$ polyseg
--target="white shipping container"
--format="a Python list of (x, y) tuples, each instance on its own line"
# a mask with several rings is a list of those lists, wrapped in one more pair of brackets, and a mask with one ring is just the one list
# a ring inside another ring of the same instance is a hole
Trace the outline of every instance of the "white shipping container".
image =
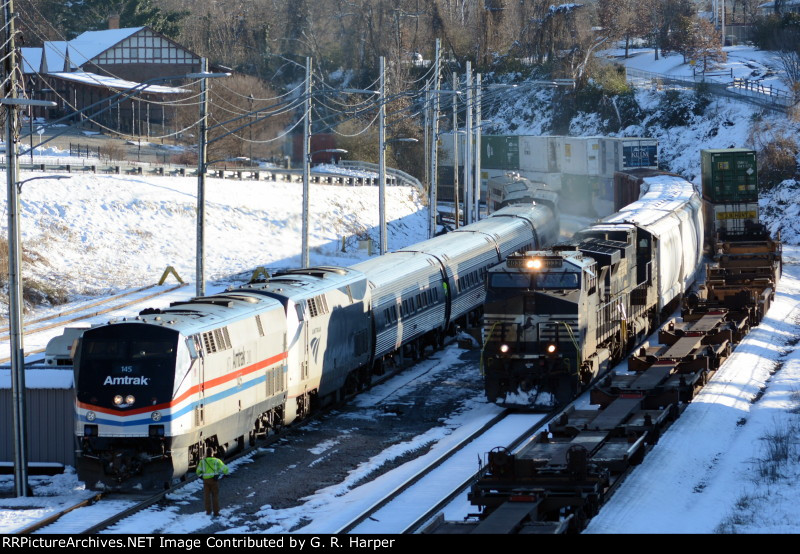
[[(439, 135), (438, 148), (438, 157), (437, 161), (438, 165), (453, 167), (453, 133), (448, 133)], [(459, 137), (459, 152), (458, 150), (459, 165), (463, 166), (465, 162), (465, 137), (462, 133)]]
[(564, 137), (552, 136), (520, 136), (519, 151), (520, 170), (547, 173), (555, 173), (559, 172), (559, 152), (560, 140)]
[(601, 175), (603, 162), (603, 137), (561, 137), (560, 160), (560, 169), (562, 173), (587, 176), (592, 175)]

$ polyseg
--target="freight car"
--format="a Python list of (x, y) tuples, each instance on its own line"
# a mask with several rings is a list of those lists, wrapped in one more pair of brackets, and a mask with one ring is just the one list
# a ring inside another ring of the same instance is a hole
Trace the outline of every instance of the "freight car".
[(654, 328), (662, 315), (675, 305), (694, 281), (702, 256), (703, 234), (703, 214), (699, 197), (692, 184), (678, 177), (665, 175), (645, 178), (642, 197), (619, 212), (580, 232), (571, 241), (554, 246), (551, 250), (528, 252), (510, 257), (488, 273), (484, 323), (484, 346), (482, 361), (485, 367), (485, 388), (489, 400), (501, 404), (548, 410), (566, 403), (604, 371), (621, 360), (637, 341)]
[(482, 282), (488, 270), (514, 251), (543, 248), (557, 239), (558, 225), (554, 208), (542, 203), (507, 207), (484, 220), (453, 232), (348, 268), (322, 267), (293, 270), (217, 294), (174, 303), (169, 308), (144, 310), (137, 316), (86, 329), (78, 344), (75, 358), (77, 462), (78, 476), (92, 488), (156, 488), (185, 475), (196, 464), (207, 446), (223, 454), (305, 415), (315, 408), (369, 384), (372, 373), (379, 373), (400, 353), (419, 355), (428, 345), (438, 346), (458, 322), (479, 315), (486, 294)]

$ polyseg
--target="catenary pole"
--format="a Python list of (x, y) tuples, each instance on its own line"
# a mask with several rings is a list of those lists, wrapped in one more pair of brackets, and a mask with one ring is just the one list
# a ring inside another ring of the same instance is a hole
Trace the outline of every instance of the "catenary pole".
[(480, 220), (481, 177), (481, 142), (482, 94), (481, 87), (482, 75), (477, 72), (476, 79), (475, 119), (474, 150), (474, 221)]
[(431, 122), (430, 157), (429, 155), (430, 166), (429, 213), (430, 217), (429, 222), (429, 237), (435, 236), (437, 227), (438, 203), (438, 145), (439, 111), (440, 106), (439, 99), (439, 93), (441, 86), (440, 55), (440, 39), (436, 39), (434, 66), (434, 80), (432, 93), (433, 111)]
[[(205, 295), (204, 257), (205, 249), (205, 176), (207, 168), (207, 121), (208, 103), (207, 80), (204, 76), (200, 81), (200, 106), (198, 152), (198, 181), (197, 204), (197, 241), (196, 264), (196, 296), (200, 297)], [(201, 58), (201, 73), (208, 73), (208, 58)]]
[(465, 126), (465, 147), (464, 152), (465, 164), (464, 190), (465, 194), (465, 207), (464, 211), (465, 219), (465, 225), (472, 223), (475, 219), (472, 207), (473, 202), (472, 185), (473, 187), (472, 177), (473, 173), (472, 168), (473, 148), (472, 133), (472, 113), (473, 107), (472, 96), (472, 72), (471, 61), (466, 61), (466, 102), (465, 111), (466, 115)]
[(310, 57), (306, 57), (305, 78), (305, 97), (303, 135), (303, 182), (302, 215), (302, 267), (306, 268), (310, 266), (309, 245), (309, 202), (310, 180), (310, 162), (311, 110), (311, 93), (312, 61)]
[[(12, 417), (15, 461), (14, 470), (15, 493), (17, 497), (29, 496), (28, 479), (28, 461), (26, 407), (26, 392), (24, 368), (23, 319), (21, 303), (22, 291), (20, 270), (21, 262), (21, 247), (19, 223), (20, 208), (18, 183), (18, 113), (16, 105), (6, 104), (5, 134), (7, 161), (7, 188), (8, 238), (10, 355), (12, 386)], [(3, 92), (6, 99), (14, 100), (18, 98), (17, 64), (16, 55), (13, 0), (6, 0), (4, 7), (5, 38), (4, 69), (7, 78)]]
[(454, 169), (453, 178), (454, 217), (456, 230), (460, 227), (459, 190), (459, 169), (460, 163), (458, 125), (457, 116), (457, 96), (455, 93), (458, 88), (458, 77), (457, 73), (453, 72), (452, 77), (453, 94), (452, 111), (452, 117), (453, 121), (452, 125), (453, 143), (453, 155), (454, 159), (453, 164)]
[(386, 214), (385, 210), (386, 206), (385, 196), (386, 182), (385, 151), (386, 146), (385, 135), (385, 58), (380, 56), (380, 65), (379, 69), (380, 73), (379, 110), (379, 209), (380, 231), (380, 255), (387, 253), (387, 242)]

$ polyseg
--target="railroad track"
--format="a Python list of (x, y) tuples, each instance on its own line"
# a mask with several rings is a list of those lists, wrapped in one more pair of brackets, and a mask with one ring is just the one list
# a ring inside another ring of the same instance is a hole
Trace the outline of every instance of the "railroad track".
[[(629, 359), (629, 373), (607, 373), (586, 393), (599, 409), (578, 409), (572, 404), (547, 421), (548, 435), (532, 434), (515, 448), (489, 453), (487, 467), (452, 495), (454, 499), (466, 489), (471, 489), (470, 500), (481, 507), (485, 517), (454, 532), (456, 522), (444, 522), (441, 514), (424, 532), (524, 533), (579, 531), (615, 492), (628, 474), (644, 457), (657, 440), (701, 389), (748, 331), (752, 313), (737, 313), (722, 309), (707, 309), (675, 318), (659, 330), (657, 345), (637, 349)], [(574, 508), (568, 518), (549, 518), (565, 507)], [(431, 510), (414, 526), (416, 531), (437, 512)]]
[[(325, 531), (335, 533), (369, 533), (378, 531), (382, 533), (413, 533), (437, 511), (447, 504), (475, 479), (477, 473), (467, 468), (475, 464), (475, 451), (483, 451), (485, 444), (497, 444), (497, 434), (507, 436), (511, 432), (515, 436), (508, 444), (515, 444), (540, 428), (546, 420), (546, 416), (541, 414), (512, 414), (507, 410), (503, 410), (479, 427), (462, 437), (395, 485), (390, 492), (378, 500), (370, 503), (347, 523)], [(441, 490), (442, 481), (450, 482), (455, 479), (461, 486)], [(418, 515), (421, 503), (429, 507), (422, 515)], [(423, 490), (424, 501), (420, 501), (419, 490)], [(430, 480), (439, 483), (438, 487), (429, 485)], [(521, 426), (525, 431), (519, 432)]]
[[(185, 283), (121, 302), (117, 302), (124, 298), (144, 292), (156, 285), (146, 286), (92, 302), (92, 303), (30, 321), (24, 325), (24, 339), (28, 339), (38, 333), (47, 331), (90, 318), (98, 316), (131, 306), (163, 295), (185, 286)], [(0, 345), (9, 340), (9, 327), (0, 328)], [(45, 352), (45, 348), (34, 348), (26, 351), (26, 355), (40, 354)], [(10, 357), (4, 357), (0, 359), (0, 365), (10, 362)]]
[[(164, 500), (167, 495), (175, 492), (197, 480), (196, 475), (188, 473), (185, 480), (174, 484), (170, 488), (149, 494), (135, 493), (106, 492), (102, 491), (49, 515), (15, 532), (17, 534), (29, 534), (39, 532), (49, 532), (48, 527), (58, 524), (51, 532), (77, 534), (96, 534), (108, 529), (120, 522)], [(225, 459), (226, 464), (249, 455), (258, 449), (273, 446), (287, 435), (312, 423), (356, 397), (356, 393), (348, 396), (338, 403), (316, 412), (304, 419), (296, 422), (265, 438), (259, 439), (256, 445), (233, 454)], [(76, 521), (69, 525), (62, 521), (67, 514), (99, 505), (106, 504), (110, 502), (119, 502), (127, 504), (118, 511), (107, 517), (95, 515), (85, 517), (92, 522), (87, 525), (81, 525), (81, 517), (75, 517)], [(408, 368), (409, 364), (400, 364), (380, 377), (376, 376), (371, 386), (378, 386)]]

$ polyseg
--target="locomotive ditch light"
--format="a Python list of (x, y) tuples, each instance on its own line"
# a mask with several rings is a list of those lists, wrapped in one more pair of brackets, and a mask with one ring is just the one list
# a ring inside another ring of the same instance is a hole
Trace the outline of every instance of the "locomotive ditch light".
[(553, 355), (551, 354), (555, 354), (557, 350), (557, 346), (554, 344), (549, 344), (546, 349), (547, 353)]
[(509, 350), (509, 346), (506, 344), (502, 344), (499, 349), (501, 353), (507, 353)]
[(115, 395), (113, 399), (113, 403), (118, 406), (122, 404), (124, 400), (122, 396), (120, 395)]
[(151, 414), (151, 419), (154, 421), (160, 421), (162, 414), (158, 411), (156, 411)]
[(95, 412), (91, 411), (88, 411), (86, 415), (86, 419), (91, 422), (95, 420), (96, 419), (96, 415)]

